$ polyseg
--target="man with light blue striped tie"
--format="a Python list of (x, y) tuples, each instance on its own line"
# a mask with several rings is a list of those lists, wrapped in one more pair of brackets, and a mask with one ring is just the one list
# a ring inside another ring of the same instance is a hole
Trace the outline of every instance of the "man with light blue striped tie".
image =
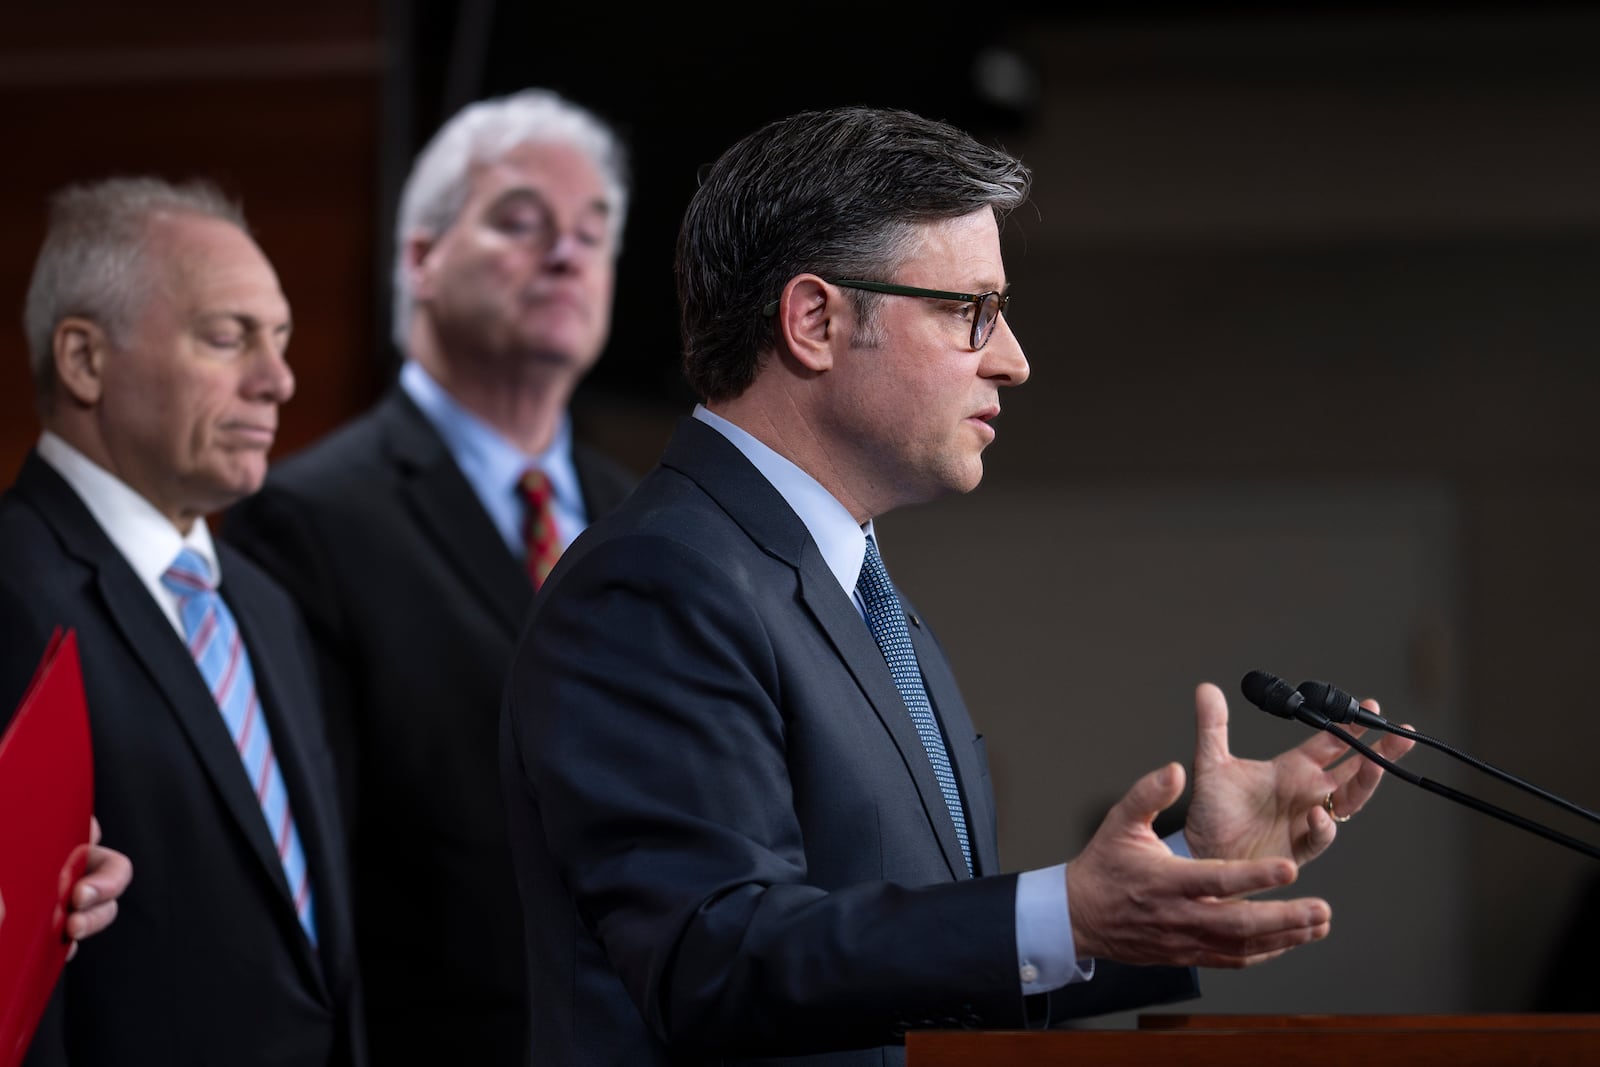
[(291, 315), (275, 273), (232, 204), (209, 186), (133, 177), (68, 188), (58, 195), (27, 299), (27, 324), (43, 433), (0, 503), (0, 709), (14, 707), (53, 629), (76, 633), (93, 754), (95, 809), (106, 846), (129, 857), (139, 878), (118, 900), (119, 921), (81, 946), (33, 1034), (24, 1063), (81, 1067), (215, 1063), (238, 1067), (363, 1067), (367, 1060), (347, 861), (314, 661), (303, 621), (289, 595), (246, 558), (211, 537), (207, 517), (259, 488), (293, 377), (284, 358)]

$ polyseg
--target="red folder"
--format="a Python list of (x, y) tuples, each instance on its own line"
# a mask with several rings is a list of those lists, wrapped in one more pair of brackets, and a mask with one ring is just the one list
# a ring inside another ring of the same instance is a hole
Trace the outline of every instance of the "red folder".
[(56, 630), (8, 729), (0, 740), (0, 891), (6, 913), (0, 923), (0, 1067), (19, 1064), (66, 960), (68, 945), (63, 935), (70, 889), (85, 869), (93, 801), (92, 750), (75, 634)]

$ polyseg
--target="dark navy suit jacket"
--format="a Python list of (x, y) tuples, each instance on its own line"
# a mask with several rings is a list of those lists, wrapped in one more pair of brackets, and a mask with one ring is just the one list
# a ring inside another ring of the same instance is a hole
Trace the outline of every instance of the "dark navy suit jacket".
[(1030, 1002), (1020, 994), (1014, 927), (1015, 875), (1001, 874), (983, 742), (972, 725), (943, 652), (912, 612), (911, 636), (963, 791), (978, 877), (969, 877), (939, 785), (872, 634), (792, 509), (733, 445), (707, 425), (686, 419), (657, 467), (612, 516), (588, 529), (567, 552), (537, 598), (509, 679), (501, 737), (502, 773), (527, 924), (534, 1063), (555, 1065), (668, 1064), (764, 1061), (842, 1065), (901, 1063), (906, 1029), (1015, 1026), (1193, 994), (1190, 970), (1104, 967), (1094, 980)]
[[(275, 464), (262, 491), (236, 505), (226, 516), (222, 536), (250, 555), (292, 594), (306, 617), (318, 660), (345, 802), (359, 897), (358, 935), (373, 1059), (377, 1063), (469, 1063), (482, 1067), (520, 1065), (525, 1057), (527, 984), (522, 955), (522, 923), (496, 770), (500, 699), (516, 639), (534, 595), (523, 565), (507, 547), (439, 434), (403, 390), (396, 386), (370, 411), (307, 450)], [(575, 443), (573, 459), (589, 516), (611, 510), (637, 478), (592, 450)]]

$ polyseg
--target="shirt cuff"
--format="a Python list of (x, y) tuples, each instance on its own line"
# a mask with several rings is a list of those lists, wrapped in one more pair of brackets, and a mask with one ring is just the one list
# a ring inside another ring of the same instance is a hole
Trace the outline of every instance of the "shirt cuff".
[(1076, 959), (1066, 892), (1065, 863), (1053, 867), (1021, 873), (1017, 881), (1015, 923), (1019, 979), (1024, 996), (1048, 992), (1066, 985), (1093, 979), (1094, 961)]

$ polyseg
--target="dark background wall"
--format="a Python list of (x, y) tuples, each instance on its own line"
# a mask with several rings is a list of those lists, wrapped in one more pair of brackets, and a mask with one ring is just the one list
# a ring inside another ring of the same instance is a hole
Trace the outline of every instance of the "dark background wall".
[[(803, 107), (855, 102), (909, 107), (955, 121), (1017, 152), (1036, 169), (1036, 195), (1004, 237), (1016, 296), (1010, 318), (1033, 363), (1033, 380), (1007, 400), (984, 488), (884, 520), (885, 555), (949, 647), (995, 762), (1006, 857), (1020, 867), (1069, 857), (1134, 775), (1190, 751), (1189, 691), (1208, 677), (1232, 693), (1244, 669), (1322, 678), (1383, 699), (1386, 711), (1590, 807), (1600, 805), (1592, 759), (1600, 734), (1582, 696), (1599, 641), (1600, 453), (1593, 414), (1600, 391), (1594, 287), (1600, 268), (1600, 19), (1582, 5), (1338, 5), (1281, 14), (1262, 5), (927, 6), (886, 15), (624, 15), (526, 4), (297, 0), (258, 16), (195, 3), (83, 1), (7, 12), (0, 40), (0, 141), (10, 149), (0, 202), (0, 298), (19, 312), (48, 191), (69, 180), (133, 171), (212, 176), (241, 198), (295, 308), (298, 395), (285, 411), (280, 454), (302, 447), (365, 405), (386, 384), (389, 219), (409, 157), (444, 116), (472, 97), (538, 84), (563, 90), (614, 120), (633, 141), (637, 191), (622, 258), (613, 342), (578, 400), (584, 428), (642, 470), (691, 401), (678, 377), (671, 246), (698, 169), (755, 124)], [(1243, 976), (1207, 976), (1214, 1010), (1519, 1010), (1542, 1005), (1545, 970), (1599, 867), (1573, 853), (1393, 781), (1305, 881), (1335, 903), (1335, 938)], [(20, 328), (0, 332), (0, 466), (13, 469), (36, 435)], [(1420, 754), (1417, 770), (1594, 839), (1598, 835)], [(1267, 755), (1297, 735), (1233, 699), (1236, 751)], [(1573, 994), (1600, 1009), (1591, 981)]]

